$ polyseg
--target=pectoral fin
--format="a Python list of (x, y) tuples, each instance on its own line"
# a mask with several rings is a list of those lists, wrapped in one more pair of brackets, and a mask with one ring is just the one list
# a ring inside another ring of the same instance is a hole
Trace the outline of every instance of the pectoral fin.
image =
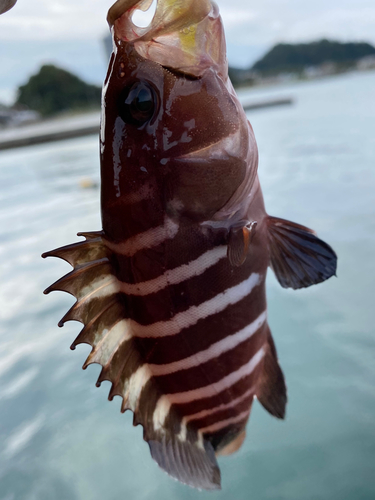
[(228, 240), (228, 244), (227, 255), (231, 264), (237, 267), (243, 264), (247, 256), (249, 249), (250, 244), (254, 235), (257, 224), (254, 220), (253, 222), (242, 220), (232, 226), (229, 232)]
[(273, 217), (267, 217), (271, 263), (270, 265), (282, 287), (297, 289), (307, 287), (324, 281), (336, 274), (337, 256), (331, 247), (323, 241), (319, 239), (313, 231), (306, 227), (286, 220)]

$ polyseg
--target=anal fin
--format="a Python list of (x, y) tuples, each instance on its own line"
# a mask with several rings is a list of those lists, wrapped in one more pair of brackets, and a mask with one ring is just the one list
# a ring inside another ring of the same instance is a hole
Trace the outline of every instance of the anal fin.
[(262, 405), (269, 413), (277, 418), (284, 419), (287, 400), (287, 391), (284, 376), (278, 362), (276, 348), (270, 331), (268, 326), (268, 336), (265, 351), (262, 373), (258, 382), (257, 393), (257, 398)]
[(267, 222), (268, 226), (271, 266), (278, 280), (282, 287), (297, 289), (307, 287), (324, 281), (336, 274), (337, 257), (332, 248), (326, 243), (318, 238), (312, 230), (304, 226), (286, 220), (273, 217), (268, 217)]

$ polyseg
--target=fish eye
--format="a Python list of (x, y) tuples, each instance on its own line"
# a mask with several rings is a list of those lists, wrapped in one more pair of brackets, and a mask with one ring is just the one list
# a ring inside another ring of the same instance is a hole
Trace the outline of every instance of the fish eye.
[(155, 91), (148, 82), (136, 82), (122, 93), (120, 105), (120, 115), (125, 122), (133, 125), (140, 126), (146, 123), (153, 117), (157, 102), (157, 99)]

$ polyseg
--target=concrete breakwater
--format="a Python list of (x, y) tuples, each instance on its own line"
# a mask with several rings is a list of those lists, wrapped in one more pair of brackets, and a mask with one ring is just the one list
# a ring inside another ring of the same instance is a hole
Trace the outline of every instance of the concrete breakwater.
[(66, 139), (79, 137), (87, 135), (99, 133), (100, 111), (80, 115), (48, 120), (28, 125), (6, 129), (0, 131), (0, 150), (15, 148), (20, 147)]
[[(0, 131), (0, 150), (15, 148), (78, 137), (99, 133), (100, 115), (100, 111), (74, 116), (47, 120), (30, 125), (5, 129)], [(284, 105), (289, 105), (293, 103), (293, 98), (253, 99), (246, 98), (242, 103), (245, 111)]]

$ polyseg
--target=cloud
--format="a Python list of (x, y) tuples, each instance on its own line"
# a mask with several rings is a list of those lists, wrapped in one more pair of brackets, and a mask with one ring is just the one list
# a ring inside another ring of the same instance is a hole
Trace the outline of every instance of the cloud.
[(220, 13), (225, 25), (226, 29), (230, 29), (237, 28), (242, 25), (246, 25), (250, 22), (256, 19), (257, 15), (252, 9), (248, 8), (236, 8), (230, 7), (225, 4), (220, 8)]
[[(280, 40), (293, 41), (309, 40), (324, 37), (342, 39), (367, 39), (375, 43), (375, 31), (374, 27), (375, 9), (373, 0), (317, 0), (313, 2), (304, 2), (296, 0), (217, 0), (225, 25), (227, 40), (234, 44), (257, 45), (271, 45)], [(18, 0), (16, 6), (0, 18), (0, 40), (37, 40), (96, 39), (101, 37), (108, 29), (106, 22), (106, 12), (113, 2), (105, 0)]]
[(103, 0), (19, 0), (13, 10), (0, 17), (0, 39), (5, 40), (18, 39), (31, 40), (46, 40), (51, 39), (55, 40), (97, 38), (102, 36), (108, 29), (106, 21), (106, 15), (110, 3)]
[[(101, 40), (108, 31), (106, 16), (113, 0), (18, 0), (14, 8), (0, 17), (0, 51), (1, 55), (0, 76), (0, 99), (9, 102), (13, 99), (15, 87), (21, 84), (43, 64), (47, 62), (52, 62), (76, 73), (91, 82), (100, 83), (104, 77), (106, 62)], [(374, 0), (316, 0), (309, 2), (298, 0), (217, 0), (224, 23), (228, 48), (228, 57), (231, 64), (244, 67), (250, 65), (276, 43), (283, 42), (303, 42), (326, 38), (348, 41), (368, 41), (375, 44), (375, 9)]]
[(375, 44), (375, 6), (373, 0), (358, 0), (354, 2), (350, 0), (316, 0), (312, 2), (303, 2), (295, 0), (244, 0), (217, 0), (225, 24), (227, 40), (236, 44), (255, 45), (267, 44), (268, 46), (281, 41), (289, 41), (294, 42), (315, 40), (323, 37), (341, 40), (367, 40)]

